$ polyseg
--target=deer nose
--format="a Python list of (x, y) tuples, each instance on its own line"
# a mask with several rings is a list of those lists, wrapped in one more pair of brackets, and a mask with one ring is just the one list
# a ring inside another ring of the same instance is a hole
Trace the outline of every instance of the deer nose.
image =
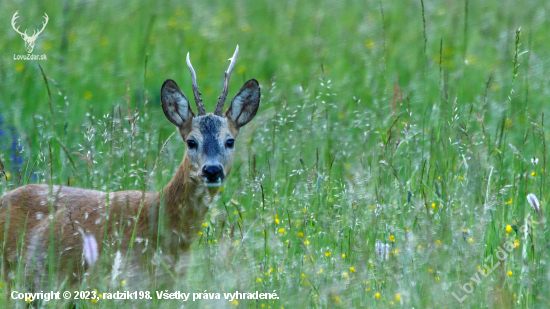
[(202, 170), (203, 174), (203, 175), (207, 180), (209, 182), (220, 182), (223, 180), (224, 176), (223, 170), (222, 166), (218, 164), (219, 165), (205, 165)]

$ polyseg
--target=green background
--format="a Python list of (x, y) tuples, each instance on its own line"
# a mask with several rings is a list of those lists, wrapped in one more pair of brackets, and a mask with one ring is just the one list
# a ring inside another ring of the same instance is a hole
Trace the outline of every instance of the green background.
[[(453, 308), (462, 306), (451, 293), (468, 296), (462, 304), (471, 307), (549, 307), (549, 231), (546, 224), (548, 111), (550, 50), (550, 1), (198, 1), (78, 1), (2, 2), (0, 15), (0, 156), (6, 176), (0, 183), (2, 193), (27, 183), (61, 184), (106, 191), (137, 189), (160, 190), (175, 172), (186, 148), (179, 137), (171, 138), (162, 152), (162, 146), (174, 129), (160, 108), (160, 87), (166, 78), (174, 79), (190, 99), (192, 94), (185, 56), (190, 53), (206, 109), (212, 112), (222, 88), (224, 70), (237, 44), (241, 48), (229, 91), (229, 100), (247, 79), (256, 78), (262, 86), (262, 100), (257, 118), (245, 127), (238, 139), (235, 165), (195, 245), (189, 274), (170, 289), (191, 292), (277, 291), (279, 301), (199, 301), (187, 304), (192, 307), (238, 306), (275, 308), (314, 307), (385, 307)], [(14, 11), (19, 11), (19, 29), (40, 29), (44, 11), (50, 18), (32, 53), (47, 56), (46, 61), (14, 61), (14, 54), (26, 54), (22, 39), (10, 26)], [(471, 278), (508, 239), (518, 245), (499, 266), (477, 285)], [(85, 289), (156, 290), (154, 281), (120, 283), (101, 281)], [(79, 307), (172, 306), (178, 302), (80, 302), (74, 304)], [(376, 255), (376, 240), (389, 244), (391, 253), (388, 259)], [(526, 195), (533, 192), (541, 202), (541, 216), (527, 203)], [(513, 230), (532, 220), (537, 221), (526, 236)], [(460, 287), (471, 281), (475, 291), (467, 295)], [(105, 266), (105, 278), (110, 278), (110, 266)], [(115, 252), (103, 252), (111, 260)]]

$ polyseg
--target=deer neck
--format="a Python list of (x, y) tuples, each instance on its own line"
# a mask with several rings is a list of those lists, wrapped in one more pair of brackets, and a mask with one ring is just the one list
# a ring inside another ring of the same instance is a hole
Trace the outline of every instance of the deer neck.
[(163, 191), (163, 205), (167, 220), (166, 223), (167, 232), (171, 234), (175, 231), (184, 240), (184, 244), (189, 245), (197, 236), (207, 213), (210, 205), (218, 190), (210, 190), (200, 181), (191, 177), (191, 165), (186, 153), (183, 159), (171, 181), (167, 184)]

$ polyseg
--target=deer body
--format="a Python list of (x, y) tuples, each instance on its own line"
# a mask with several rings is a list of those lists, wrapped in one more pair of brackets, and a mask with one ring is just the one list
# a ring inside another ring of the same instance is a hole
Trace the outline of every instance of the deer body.
[[(136, 224), (136, 239), (146, 239), (148, 248), (155, 249), (157, 244), (159, 207), (161, 199), (160, 192), (123, 191), (110, 193), (62, 186), (34, 185), (27, 185), (11, 191), (1, 199), (0, 226), (4, 227), (7, 220), (9, 227), (6, 239), (0, 236), (0, 242), (6, 242), (4, 265), (15, 262), (21, 252), (15, 245), (22, 240), (17, 238), (24, 234), (23, 247), (27, 265), (35, 275), (43, 272), (50, 243), (50, 228), (52, 224), (56, 242), (54, 246), (59, 250), (59, 265), (70, 266), (71, 273), (78, 274), (83, 251), (83, 244), (80, 229), (98, 239), (98, 252), (104, 249), (103, 235), (107, 235), (106, 244), (115, 246), (119, 237), (123, 256), (129, 248)], [(160, 232), (163, 251), (175, 255), (182, 253), (184, 259), (197, 235), (214, 195), (207, 187), (191, 183), (186, 172), (189, 161), (185, 157), (170, 183), (162, 191), (164, 212), (167, 220), (164, 230)], [(145, 243), (133, 243), (134, 251), (142, 253)], [(33, 276), (37, 281), (41, 276)], [(50, 217), (50, 206), (53, 211)], [(112, 238), (117, 233), (118, 237)]]
[[(59, 265), (70, 268), (70, 273), (78, 274), (78, 267), (82, 262), (83, 242), (78, 229), (84, 229), (98, 240), (99, 250), (103, 249), (103, 236), (107, 227), (108, 233), (113, 233), (121, 223), (120, 219), (137, 218), (137, 211), (134, 206), (140, 203), (142, 192), (136, 191), (122, 191), (108, 194), (104, 192), (59, 186), (35, 185), (28, 185), (12, 191), (2, 198), (1, 205), (2, 210), (0, 224), (3, 228), (8, 223), (8, 233), (2, 241), (5, 245), (4, 252), (4, 268), (17, 261), (26, 263), (26, 273), (34, 278), (35, 287), (40, 282), (40, 276), (44, 271), (50, 244), (50, 231), (54, 233), (55, 244), (51, 244), (56, 248), (56, 256), (59, 260)], [(149, 220), (145, 214), (150, 207), (158, 199), (158, 195), (153, 192), (147, 192), (144, 197), (147, 202), (143, 205), (144, 215), (139, 216), (138, 225), (146, 226)], [(131, 236), (127, 234), (132, 231), (132, 226), (127, 226), (123, 234), (119, 236), (122, 243), (127, 244)], [(112, 224), (105, 225), (107, 216)], [(129, 223), (124, 220), (123, 224)], [(24, 261), (19, 260), (20, 256)], [(50, 216), (50, 206), (52, 211)]]
[[(188, 57), (188, 64), (193, 77), (193, 89), (200, 115), (195, 116), (186, 97), (173, 80), (166, 80), (161, 89), (162, 108), (166, 116), (177, 128), (187, 147), (184, 157), (174, 176), (161, 192), (124, 191), (109, 193), (99, 191), (59, 186), (37, 185), (26, 185), (10, 192), (0, 198), (0, 242), (4, 260), (4, 269), (24, 257), (26, 273), (33, 278), (35, 288), (39, 286), (47, 262), (48, 248), (54, 247), (60, 265), (78, 276), (82, 269), (85, 240), (89, 234), (98, 240), (96, 252), (102, 252), (104, 246), (113, 246), (124, 254), (132, 247), (134, 251), (133, 259), (142, 263), (142, 253), (149, 249), (153, 252), (158, 248), (175, 260), (188, 260), (190, 246), (196, 237), (212, 202), (222, 182), (231, 169), (234, 153), (234, 142), (240, 128), (254, 117), (259, 106), (260, 90), (257, 80), (249, 80), (241, 89), (224, 115), (220, 114), (225, 98), (218, 103), (216, 114), (205, 114), (196, 83), (195, 74)], [(229, 69), (226, 73), (227, 86), (238, 50), (238, 46)], [(228, 93), (225, 86), (221, 98)], [(163, 220), (163, 224), (159, 225), (159, 219)]]

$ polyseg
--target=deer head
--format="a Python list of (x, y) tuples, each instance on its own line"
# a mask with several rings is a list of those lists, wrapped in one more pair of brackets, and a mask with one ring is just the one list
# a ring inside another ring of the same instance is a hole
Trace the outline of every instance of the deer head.
[(21, 36), (25, 42), (25, 47), (27, 51), (27, 53), (32, 53), (34, 46), (36, 40), (38, 36), (44, 29), (48, 22), (49, 18), (47, 14), (45, 12), (45, 17), (44, 15), (45, 21), (43, 24), (42, 29), (37, 32), (34, 30), (32, 35), (30, 36), (29, 37), (26, 33), (27, 29), (23, 33), (19, 31), (19, 27), (16, 28), (16, 26), (15, 22), (18, 17), (19, 19), (18, 12), (17, 10), (13, 16), (12, 21), (11, 23), (14, 30), (21, 35)]
[(192, 78), (192, 87), (198, 112), (198, 116), (194, 114), (188, 100), (175, 81), (167, 79), (162, 86), (161, 93), (162, 106), (165, 115), (177, 128), (187, 147), (184, 160), (189, 163), (189, 178), (198, 183), (210, 188), (218, 188), (231, 169), (233, 163), (235, 142), (240, 128), (252, 120), (257, 113), (260, 101), (260, 89), (258, 81), (254, 79), (247, 81), (233, 99), (228, 109), (223, 115), (223, 107), (227, 96), (231, 73), (235, 64), (239, 49), (237, 46), (225, 76), (224, 86), (213, 114), (206, 114), (198, 88), (195, 72), (187, 54), (187, 62)]

